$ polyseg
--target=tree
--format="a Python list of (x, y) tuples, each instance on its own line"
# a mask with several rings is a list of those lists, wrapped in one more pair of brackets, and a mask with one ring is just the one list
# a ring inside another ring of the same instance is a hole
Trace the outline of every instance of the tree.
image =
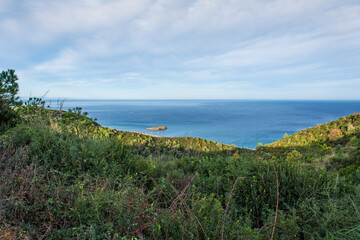
[(0, 102), (6, 104), (10, 106), (15, 106), (21, 104), (21, 101), (19, 101), (19, 97), (16, 97), (16, 93), (17, 94), (19, 90), (19, 86), (17, 82), (18, 78), (13, 69), (10, 69), (6, 71), (2, 71), (0, 75)]
[(16, 113), (11, 107), (17, 106), (23, 104), (16, 95), (19, 90), (19, 86), (17, 82), (18, 78), (13, 69), (9, 69), (9, 70), (1, 72), (0, 77), (0, 125), (7, 124), (13, 125), (18, 117)]

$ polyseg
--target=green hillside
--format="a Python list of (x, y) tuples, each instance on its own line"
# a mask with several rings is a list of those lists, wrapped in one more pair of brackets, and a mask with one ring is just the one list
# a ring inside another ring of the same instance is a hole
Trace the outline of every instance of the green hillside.
[(323, 168), (330, 170), (335, 170), (339, 171), (341, 175), (348, 175), (358, 170), (360, 166), (360, 153), (359, 149), (360, 143), (360, 113), (354, 113), (352, 115), (340, 118), (338, 120), (330, 122), (307, 129), (286, 137), (273, 143), (265, 145), (264, 147), (258, 148), (258, 152), (265, 153), (263, 152), (270, 153), (275, 156), (285, 156), (288, 161), (298, 160), (307, 163), (311, 163)]
[(360, 123), (360, 113), (355, 113), (349, 116), (340, 118), (338, 120), (329, 122), (318, 126), (307, 129), (286, 137), (280, 140), (270, 144), (266, 145), (266, 147), (301, 147), (308, 146), (312, 144), (321, 144), (325, 143), (331, 145), (345, 143), (353, 136), (359, 133)]
[(0, 238), (7, 239), (310, 239), (360, 239), (360, 202), (359, 133), (360, 115), (356, 114), (294, 134), (274, 143), (253, 150), (243, 149), (198, 138), (163, 138), (136, 133), (119, 131), (100, 126), (78, 108), (69, 111), (49, 110), (41, 99), (32, 99), (24, 105), (5, 110), (14, 111), (11, 122), (2, 123), (0, 141)]

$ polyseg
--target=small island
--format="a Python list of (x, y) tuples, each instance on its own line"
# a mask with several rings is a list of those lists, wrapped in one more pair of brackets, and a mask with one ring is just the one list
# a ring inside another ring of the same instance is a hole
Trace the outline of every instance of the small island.
[(161, 126), (157, 127), (146, 128), (147, 130), (151, 130), (155, 131), (160, 130), (165, 130), (168, 128), (165, 126)]

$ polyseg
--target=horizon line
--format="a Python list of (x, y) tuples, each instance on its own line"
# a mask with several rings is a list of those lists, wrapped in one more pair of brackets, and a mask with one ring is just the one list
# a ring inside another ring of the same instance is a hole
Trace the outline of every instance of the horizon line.
[(126, 99), (116, 98), (83, 98), (61, 97), (50, 97), (42, 96), (38, 97), (32, 96), (28, 96), (26, 97), (20, 97), (21, 100), (26, 100), (30, 98), (41, 98), (45, 100), (79, 100), (106, 101), (360, 101), (360, 99), (256, 99), (248, 98), (250, 99), (240, 98), (213, 98), (215, 99), (207, 98), (178, 98), (170, 99), (163, 98), (165, 99), (146, 98), (142, 99), (142, 98), (135, 99), (135, 98)]

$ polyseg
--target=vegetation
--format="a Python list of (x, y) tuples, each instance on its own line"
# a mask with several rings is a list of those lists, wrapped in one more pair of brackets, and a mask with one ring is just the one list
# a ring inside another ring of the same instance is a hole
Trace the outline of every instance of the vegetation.
[(21, 105), (21, 101), (19, 99), (16, 95), (18, 93), (19, 87), (17, 82), (18, 78), (15, 74), (15, 70), (9, 70), (7, 71), (2, 71), (0, 75), (0, 133), (8, 126), (13, 126), (17, 123), (18, 117), (16, 113), (12, 108), (16, 106)]
[(40, 98), (32, 98), (23, 105), (12, 109), (20, 119), (13, 125), (1, 124), (5, 127), (0, 137), (0, 238), (19, 239), (360, 239), (360, 210), (359, 129), (360, 115), (353, 115), (288, 136), (275, 143), (259, 147), (256, 151), (244, 149), (196, 138), (162, 138), (136, 133), (119, 131), (100, 126), (78, 108), (67, 111), (48, 109)]
[(278, 156), (285, 156), (288, 161), (298, 160), (305, 163), (315, 164), (320, 167), (329, 170), (337, 170), (342, 175), (346, 175), (355, 174), (360, 168), (360, 130), (360, 113), (356, 113), (349, 116), (340, 118), (338, 120), (334, 121), (301, 131), (290, 136), (285, 137), (278, 141), (257, 149), (259, 152), (266, 153)]

